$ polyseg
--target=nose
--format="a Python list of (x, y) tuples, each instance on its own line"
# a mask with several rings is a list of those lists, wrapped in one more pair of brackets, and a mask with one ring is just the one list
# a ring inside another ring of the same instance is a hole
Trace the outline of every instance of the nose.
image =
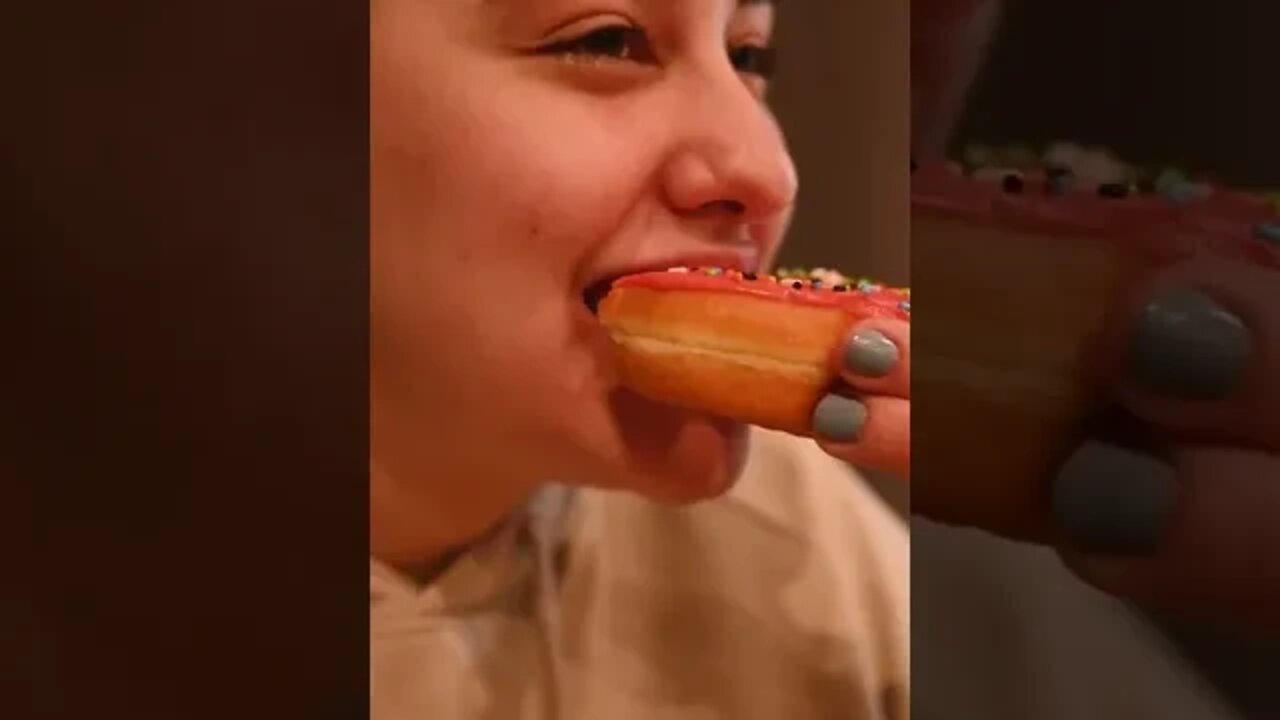
[(683, 109), (677, 120), (678, 138), (663, 170), (663, 186), (669, 205), (682, 215), (716, 216), (742, 223), (757, 224), (785, 218), (794, 202), (798, 187), (796, 171), (781, 131), (772, 115), (735, 73), (723, 73), (727, 75), (686, 87), (692, 102), (681, 103)]

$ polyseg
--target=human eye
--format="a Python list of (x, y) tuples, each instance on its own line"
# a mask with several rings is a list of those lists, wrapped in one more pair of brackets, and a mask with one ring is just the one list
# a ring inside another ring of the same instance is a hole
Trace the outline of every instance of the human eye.
[(542, 54), (558, 56), (572, 61), (617, 62), (644, 64), (655, 64), (657, 59), (648, 35), (642, 28), (616, 19), (603, 21), (608, 24), (593, 23), (584, 27), (568, 28), (567, 37), (550, 41), (539, 48)]
[(776, 67), (777, 59), (776, 49), (762, 44), (748, 43), (729, 47), (728, 52), (730, 61), (735, 70), (744, 74), (753, 75), (765, 80), (772, 78)]

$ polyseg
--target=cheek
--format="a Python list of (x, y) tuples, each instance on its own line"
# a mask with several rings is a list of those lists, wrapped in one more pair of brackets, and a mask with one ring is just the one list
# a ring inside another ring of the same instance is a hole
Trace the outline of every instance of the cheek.
[(406, 203), (417, 207), (424, 220), (449, 235), (463, 234), (468, 242), (446, 239), (460, 260), (469, 260), (479, 253), (475, 242), (488, 242), (516, 255), (564, 258), (604, 239), (644, 194), (653, 161), (640, 155), (655, 144), (642, 136), (636, 120), (599, 100), (539, 78), (523, 77), (502, 65), (492, 78), (437, 77), (429, 93), (412, 83), (391, 86), (376, 94), (374, 114), (381, 118), (375, 131), (375, 165), (399, 164), (400, 169), (386, 181), (418, 191)]
[(639, 122), (609, 111), (599, 100), (514, 72), (504, 63), (487, 78), (483, 62), (459, 69), (423, 62), (399, 74), (384, 70), (371, 91), (371, 254), (375, 369), (388, 395), (404, 398), (415, 421), (429, 423), (443, 413), (456, 432), (495, 421), (500, 406), (505, 434), (521, 438), (525, 432), (550, 445), (542, 431), (568, 421), (575, 432), (582, 421), (580, 409), (600, 394), (599, 367), (573, 319), (577, 310), (572, 281), (580, 264), (611, 237), (646, 192), (650, 159), (639, 156), (637, 149), (655, 145), (637, 136)]
[(432, 352), (431, 334), (443, 330), (476, 358), (473, 366), (450, 368), (473, 375), (499, 373), (544, 385), (558, 380), (527, 376), (541, 368), (556, 367), (565, 348), (574, 346), (578, 332), (572, 321), (576, 274), (583, 261), (609, 238), (627, 212), (618, 185), (599, 155), (558, 142), (533, 142), (528, 127), (503, 125), (500, 114), (483, 122), (484, 136), (473, 136), (474, 146), (442, 144), (418, 149), (412, 158), (389, 152), (374, 160), (371, 258), (376, 316), (395, 320), (384, 332), (414, 338), (413, 356)]
[[(645, 176), (636, 170), (642, 161), (619, 139), (550, 121), (555, 114), (549, 111), (541, 122), (507, 125), (497, 118), (473, 148), (455, 148), (448, 151), (453, 156), (438, 165), (454, 190), (440, 196), (445, 207), (436, 204), (435, 212), (456, 218), (455, 223), (478, 229), (481, 225), (493, 235), (493, 241), (521, 258), (521, 262), (568, 272), (572, 260), (580, 259), (596, 246), (608, 241), (643, 194)], [(574, 144), (567, 138), (579, 138)]]

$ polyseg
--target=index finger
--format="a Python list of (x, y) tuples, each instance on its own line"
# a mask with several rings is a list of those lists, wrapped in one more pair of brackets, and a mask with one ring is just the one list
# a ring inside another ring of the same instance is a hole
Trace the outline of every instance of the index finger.
[(901, 398), (910, 398), (910, 324), (905, 321), (887, 318), (870, 318), (855, 323), (847, 334), (845, 344), (834, 352), (833, 362), (844, 382), (856, 391), (862, 393)]
[(1280, 271), (1229, 260), (1197, 260), (1160, 273), (1134, 294), (1125, 317), (1110, 333), (1117, 396), (1135, 416), (1185, 441), (1240, 443), (1272, 451), (1280, 450), (1280, 313)]

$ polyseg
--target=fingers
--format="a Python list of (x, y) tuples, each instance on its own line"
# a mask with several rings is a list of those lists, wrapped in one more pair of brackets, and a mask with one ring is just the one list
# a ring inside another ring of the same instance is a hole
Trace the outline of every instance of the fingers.
[(905, 399), (881, 396), (869, 396), (857, 399), (830, 394), (816, 406), (813, 421), (815, 437), (825, 451), (840, 459), (861, 467), (884, 471), (906, 478), (910, 472), (910, 403)]
[(853, 325), (843, 347), (837, 350), (834, 360), (844, 381), (859, 394), (869, 394), (905, 398), (910, 396), (910, 326), (906, 322), (889, 319), (869, 319)]
[(844, 347), (838, 349), (834, 359), (845, 382), (857, 399), (839, 394), (828, 395), (815, 408), (813, 422), (815, 438), (828, 453), (855, 465), (908, 477), (910, 466), (910, 386), (910, 343), (908, 323), (889, 319), (868, 319), (852, 326)]
[(1280, 450), (1280, 272), (1237, 262), (1199, 260), (1161, 275), (1136, 294), (1123, 322), (1110, 337), (1116, 356), (1117, 393), (1122, 404), (1137, 417), (1182, 440), (1197, 442), (1229, 442), (1274, 451)]
[(1280, 272), (1231, 260), (1199, 258), (1161, 273), (1134, 293), (1121, 322), (1108, 331), (1109, 371), (1121, 409), (1118, 426), (1103, 425), (1107, 439), (1085, 443), (1061, 466), (1052, 481), (1053, 512), (1060, 532), (1059, 549), (1067, 565), (1098, 588), (1152, 606), (1181, 613), (1206, 615), (1280, 633), (1280, 401)]
[(1096, 442), (1083, 447), (1067, 461), (1053, 482), (1054, 513), (1062, 530), (1060, 549), (1064, 561), (1081, 577), (1105, 591), (1165, 610), (1208, 616), (1280, 632), (1280, 521), (1280, 456), (1252, 451), (1200, 448), (1176, 450), (1168, 460)]

